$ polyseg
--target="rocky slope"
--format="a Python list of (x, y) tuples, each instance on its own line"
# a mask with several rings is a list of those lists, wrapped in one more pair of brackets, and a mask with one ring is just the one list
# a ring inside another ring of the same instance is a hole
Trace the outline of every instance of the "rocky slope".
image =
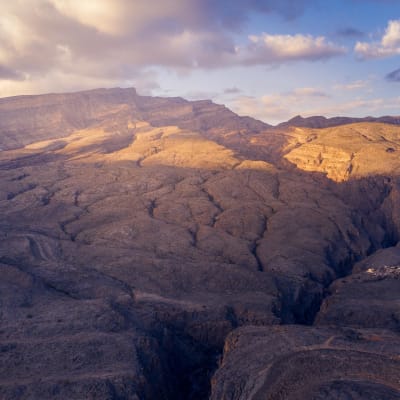
[[(400, 223), (397, 149), (400, 138), (400, 128), (382, 124), (351, 125), (329, 129), (275, 128), (249, 118), (237, 116), (224, 107), (207, 101), (189, 102), (179, 98), (168, 99), (139, 96), (133, 89), (98, 90), (71, 94), (15, 97), (0, 100), (0, 270), (0, 319), (0, 397), (6, 399), (173, 399), (346, 398), (398, 398), (399, 376), (398, 274), (397, 247)], [(307, 379), (300, 391), (297, 382), (307, 373)], [(315, 369), (325, 370), (319, 379), (313, 379)], [(283, 374), (285, 362), (294, 366)]]
[(400, 139), (398, 126), (379, 123), (355, 123), (336, 128), (317, 129), (295, 128), (291, 131), (291, 137), (286, 148), (285, 158), (302, 170), (309, 171), (317, 171), (327, 174), (327, 177), (338, 182), (345, 181), (351, 178), (360, 178), (375, 175), (397, 176), (399, 171), (398, 155)]

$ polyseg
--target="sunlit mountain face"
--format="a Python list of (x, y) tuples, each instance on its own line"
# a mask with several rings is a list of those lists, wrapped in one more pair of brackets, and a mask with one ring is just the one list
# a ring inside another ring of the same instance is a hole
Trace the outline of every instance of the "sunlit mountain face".
[(400, 119), (397, 88), (400, 46), (400, 4), (396, 1), (281, 1), (229, 1), (169, 0), (150, 4), (141, 0), (91, 1), (35, 0), (2, 4), (0, 24), (0, 398), (6, 400), (51, 399), (216, 400), (297, 399), (400, 399), (400, 350), (400, 211)]

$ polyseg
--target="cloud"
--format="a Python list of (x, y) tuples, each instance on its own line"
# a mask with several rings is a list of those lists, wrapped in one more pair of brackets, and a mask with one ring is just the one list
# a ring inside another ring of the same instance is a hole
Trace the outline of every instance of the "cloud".
[(316, 107), (323, 101), (327, 101), (330, 96), (317, 88), (303, 87), (305, 88), (296, 88), (289, 92), (283, 93), (277, 93), (265, 95), (260, 97), (244, 96), (239, 96), (235, 98), (229, 106), (236, 112), (241, 115), (248, 115), (269, 123), (275, 124), (287, 120), (300, 112), (307, 111), (309, 108)]
[(400, 20), (390, 20), (384, 34), (379, 42), (357, 42), (354, 49), (360, 59), (364, 60), (369, 59), (383, 58), (388, 57), (395, 56), (400, 54)]
[[(4, 2), (0, 16), (0, 80), (6, 80), (10, 92), (14, 80), (25, 79), (27, 89), (37, 87), (36, 82), (29, 86), (30, 81), (45, 82), (46, 75), (57, 91), (68, 83), (82, 82), (82, 88), (89, 82), (108, 82), (113, 86), (123, 86), (137, 80), (156, 66), (178, 71), (190, 71), (196, 68), (208, 69), (232, 66), (266, 65), (304, 60), (309, 61), (321, 60), (344, 53), (344, 49), (327, 42), (325, 38), (306, 35), (271, 35), (251, 36), (247, 43), (237, 45), (234, 39), (244, 26), (249, 17), (255, 13), (276, 14), (286, 19), (295, 18), (316, 0), (281, 1), (269, 0), (164, 0), (151, 7), (147, 0), (29, 0), (29, 8), (24, 1)], [(146, 88), (157, 87), (157, 75), (153, 74), (154, 81), (146, 84)], [(55, 79), (62, 76), (64, 81), (55, 84)], [(18, 91), (24, 86), (15, 84)]]
[(241, 93), (241, 89), (240, 89), (236, 87), (231, 87), (233, 88), (227, 88), (224, 90), (224, 94), (236, 94)]
[(217, 98), (219, 94), (218, 92), (208, 91), (204, 90), (206, 91), (198, 90), (200, 91), (193, 90), (195, 91), (190, 91), (185, 93), (183, 96), (185, 99), (192, 100), (204, 100), (213, 99)]
[(307, 87), (303, 87), (305, 88), (299, 88), (295, 89), (291, 92), (287, 94), (290, 95), (297, 97), (328, 97), (330, 96), (326, 93), (318, 89)]
[(220, 0), (216, 2), (212, 0), (164, 0), (151, 8), (147, 0), (53, 0), (48, 0), (63, 14), (85, 25), (90, 26), (102, 32), (114, 34), (126, 34), (131, 31), (152, 30), (174, 31), (184, 28), (215, 30), (221, 27), (231, 30), (238, 30), (248, 18), (249, 13), (256, 12), (267, 14), (275, 13), (287, 18), (294, 18), (301, 14), (308, 5), (312, 4), (314, 0), (298, 0), (294, 3), (290, 0)]
[(350, 91), (361, 89), (368, 87), (369, 83), (369, 81), (363, 80), (358, 80), (345, 84), (338, 84), (333, 87), (335, 90)]
[(21, 73), (17, 71), (4, 66), (0, 65), (0, 80), (22, 81), (25, 80), (25, 76)]
[(253, 35), (249, 37), (250, 43), (243, 49), (238, 49), (239, 53), (243, 53), (243, 63), (252, 65), (257, 64), (279, 63), (293, 61), (300, 61), (304, 60), (311, 61), (315, 61), (322, 60), (345, 54), (346, 52), (345, 48), (326, 41), (326, 38), (322, 36), (316, 37), (309, 35), (295, 34), (297, 35), (272, 35), (265, 33), (259, 36)]
[(328, 117), (333, 116), (353, 116), (364, 117), (370, 115), (380, 116), (387, 111), (391, 113), (395, 114), (400, 106), (400, 97), (395, 98), (381, 98), (367, 99), (359, 98), (346, 102), (338, 104), (328, 105), (328, 106), (311, 109), (304, 113), (304, 116), (323, 115)]
[(241, 115), (248, 115), (264, 121), (268, 123), (277, 124), (283, 121), (287, 121), (295, 115), (299, 114), (305, 117), (319, 115), (323, 115), (327, 117), (343, 116), (364, 117), (370, 115), (380, 116), (385, 113), (392, 114), (396, 114), (400, 105), (400, 97), (390, 98), (368, 98), (358, 97), (345, 101), (338, 102), (330, 96), (322, 97), (314, 96), (313, 93), (319, 93), (318, 88), (312, 91), (306, 90), (312, 88), (298, 88), (286, 93), (278, 93), (270, 94), (258, 97), (246, 96), (239, 96), (232, 101), (229, 106), (232, 110)]
[(400, 82), (400, 68), (393, 71), (386, 75), (386, 80), (390, 82)]
[(355, 38), (360, 38), (365, 37), (365, 33), (355, 28), (351, 27), (345, 27), (347, 28), (339, 29), (340, 30), (336, 31), (336, 35), (339, 36), (346, 38), (354, 39)]

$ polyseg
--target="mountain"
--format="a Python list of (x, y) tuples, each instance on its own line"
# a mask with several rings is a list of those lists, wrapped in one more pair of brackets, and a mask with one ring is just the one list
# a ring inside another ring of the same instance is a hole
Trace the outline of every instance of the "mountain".
[(139, 96), (134, 89), (116, 88), (66, 94), (12, 97), (0, 99), (0, 307), (0, 398), (5, 399), (260, 399), (344, 399), (399, 399), (400, 351), (399, 278), (400, 190), (399, 169), (400, 127), (392, 124), (365, 122), (326, 128), (271, 126), (247, 117), (239, 117), (224, 106), (205, 101)]
[(318, 128), (325, 128), (332, 127), (354, 123), (369, 122), (377, 122), (396, 125), (400, 125), (400, 116), (393, 116), (371, 117), (358, 118), (344, 117), (337, 117), (327, 118), (323, 116), (315, 116), (304, 118), (299, 115), (289, 120), (278, 125), (279, 127), (283, 127), (285, 128), (291, 126), (297, 127)]

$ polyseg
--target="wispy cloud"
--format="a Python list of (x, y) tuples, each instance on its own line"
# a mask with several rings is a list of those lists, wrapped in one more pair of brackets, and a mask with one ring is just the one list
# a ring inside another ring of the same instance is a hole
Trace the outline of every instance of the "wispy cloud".
[(287, 96), (290, 96), (298, 98), (305, 97), (330, 97), (327, 93), (319, 89), (314, 88), (310, 87), (306, 87), (302, 88), (297, 88), (287, 94)]
[(357, 80), (352, 82), (344, 84), (338, 84), (333, 87), (335, 90), (344, 91), (352, 91), (367, 88), (369, 84), (369, 81), (365, 80)]
[(312, 106), (316, 107), (321, 101), (321, 99), (327, 99), (331, 96), (317, 88), (306, 87), (302, 88), (296, 88), (291, 91), (283, 93), (276, 93), (265, 95), (260, 97), (242, 96), (238, 96), (230, 106), (239, 114), (252, 116), (270, 123), (278, 123), (287, 120), (302, 111)]
[(303, 114), (306, 116), (320, 115), (329, 116), (357, 116), (361, 117), (368, 116), (382, 116), (387, 110), (390, 113), (396, 113), (396, 111), (400, 106), (400, 97), (396, 97), (392, 98), (381, 98), (367, 99), (359, 98), (346, 102), (328, 105), (323, 107), (311, 108)]
[(241, 89), (240, 89), (236, 87), (231, 87), (233, 88), (227, 88), (224, 90), (224, 94), (236, 94), (241, 93)]
[(219, 94), (219, 93), (214, 91), (200, 90), (192, 90), (194, 91), (189, 91), (183, 94), (184, 99), (195, 100), (201, 100), (214, 99), (218, 98)]
[(347, 28), (343, 28), (336, 31), (336, 35), (341, 37), (353, 39), (366, 37), (365, 36), (365, 33), (362, 31), (352, 27), (345, 27)]
[(269, 123), (276, 124), (288, 120), (294, 116), (300, 114), (304, 117), (323, 115), (327, 117), (344, 116), (364, 117), (369, 115), (380, 116), (386, 113), (396, 114), (396, 110), (400, 107), (400, 97), (382, 98), (368, 98), (358, 97), (345, 101), (338, 101), (330, 96), (319, 97), (312, 94), (321, 92), (317, 89), (310, 91), (306, 88), (298, 88), (286, 93), (278, 93), (266, 95), (258, 97), (246, 96), (238, 96), (230, 106), (236, 112), (243, 115), (249, 115)]
[(293, 61), (305, 61), (303, 60), (314, 61), (328, 59), (336, 56), (346, 54), (346, 49), (327, 41), (325, 37), (321, 36), (315, 37), (311, 35), (295, 34), (297, 35), (272, 35), (265, 33), (259, 36), (254, 35), (249, 37), (250, 42), (245, 49), (239, 49), (239, 53), (243, 53), (243, 63), (249, 64), (279, 63)]
[(360, 59), (366, 59), (383, 58), (388, 57), (395, 56), (400, 54), (400, 20), (390, 20), (384, 34), (379, 42), (357, 42), (354, 49)]

